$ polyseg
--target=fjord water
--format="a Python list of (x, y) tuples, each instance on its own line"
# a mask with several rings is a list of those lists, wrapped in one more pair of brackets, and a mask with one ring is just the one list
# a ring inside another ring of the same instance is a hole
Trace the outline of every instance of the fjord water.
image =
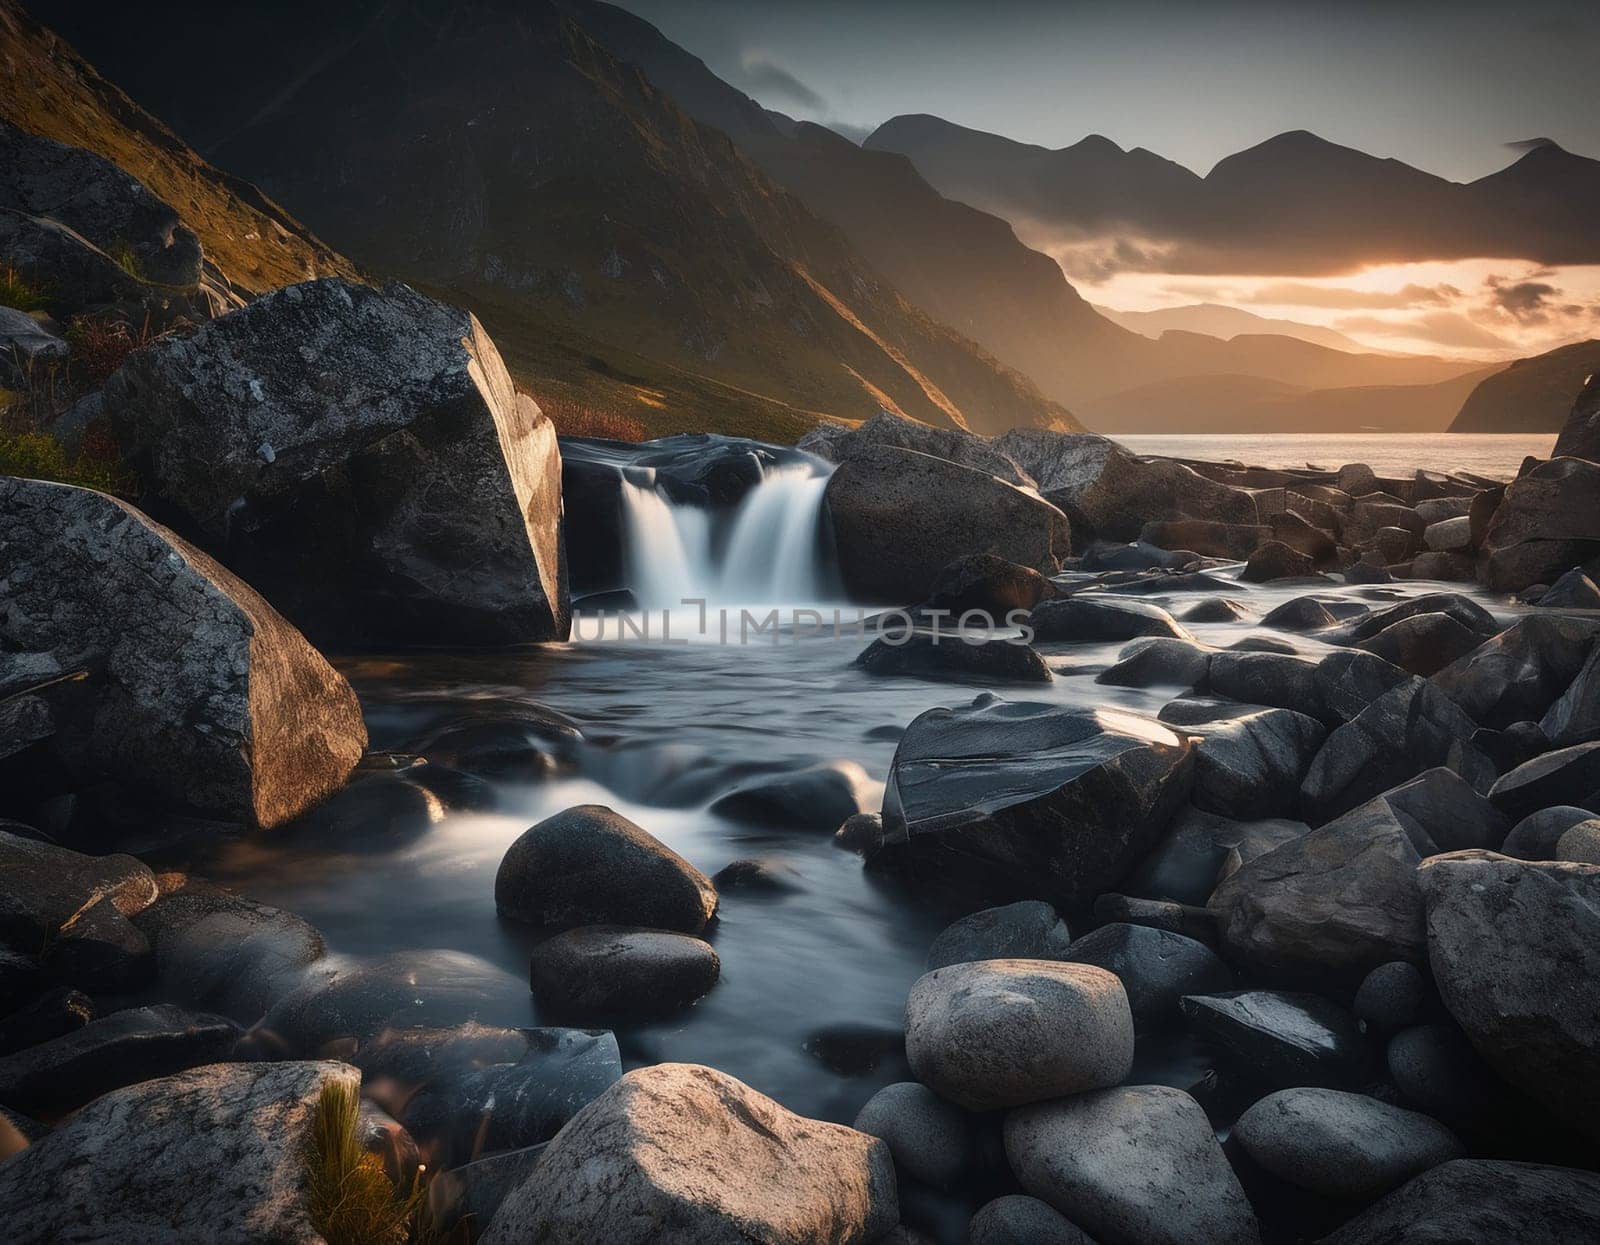
[(1525, 456), (1549, 457), (1556, 434), (1361, 434), (1254, 434), (1113, 435), (1114, 439), (1136, 453), (1279, 468), (1299, 468), (1311, 465), (1334, 470), (1347, 463), (1366, 463), (1381, 475), (1411, 476), (1415, 470), (1460, 471), (1496, 479), (1514, 478)]

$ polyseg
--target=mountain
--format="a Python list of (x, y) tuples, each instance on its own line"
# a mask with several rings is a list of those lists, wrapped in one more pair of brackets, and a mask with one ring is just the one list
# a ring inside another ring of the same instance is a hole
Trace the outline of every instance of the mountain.
[(1577, 397), (1590, 375), (1600, 371), (1600, 340), (1590, 340), (1565, 346), (1540, 355), (1518, 360), (1482, 381), (1466, 398), (1448, 431), (1466, 433), (1559, 433)]
[(200, 239), (206, 257), (220, 266), (236, 289), (251, 294), (319, 276), (356, 274), (354, 264), (325, 245), (293, 216), (254, 185), (210, 165), (165, 126), (104, 78), (68, 45), (11, 0), (0, 0), (0, 117), (26, 131), (99, 154), (138, 180), (177, 211)]
[(1147, 311), (1121, 311), (1097, 305), (1094, 310), (1114, 323), (1155, 340), (1169, 329), (1198, 333), (1226, 340), (1245, 334), (1270, 334), (1289, 337), (1334, 349), (1355, 353), (1363, 352), (1368, 349), (1342, 333), (1327, 327), (1305, 324), (1292, 320), (1263, 317), (1236, 307), (1212, 303), (1202, 303)]
[(1025, 144), (925, 115), (894, 117), (866, 139), (867, 148), (905, 154), (939, 191), (1012, 220), (1026, 241), (1048, 248), (1114, 237), (1121, 267), (1166, 271), (1329, 275), (1361, 264), (1484, 257), (1523, 258), (1549, 264), (1600, 262), (1600, 232), (1583, 208), (1600, 190), (1600, 163), (1544, 142), (1495, 174), (1464, 185), (1300, 131), (1286, 132), (1220, 161), (1204, 178), (1143, 148), (1126, 151), (1099, 135), (1058, 150)]
[[(163, 8), (164, 49), (136, 15), (78, 3), (55, 6), (61, 22), (90, 41), (116, 73), (126, 65), (157, 112), (195, 120), (202, 149), (256, 180), (367, 268), (405, 279), (477, 310), (519, 378), (574, 405), (596, 400), (655, 429), (720, 428), (791, 437), (826, 414), (862, 419), (886, 408), (934, 423), (996, 431), (1013, 426), (1073, 426), (1070, 414), (1022, 376), (909, 300), (838, 231), (777, 185), (720, 131), (691, 119), (661, 89), (600, 46), (561, 5), (509, 0), (370, 0), (288, 19), (266, 1), (222, 6), (179, 0)], [(259, 42), (266, 49), (259, 62), (234, 53)], [(229, 80), (210, 113), (223, 62)]]

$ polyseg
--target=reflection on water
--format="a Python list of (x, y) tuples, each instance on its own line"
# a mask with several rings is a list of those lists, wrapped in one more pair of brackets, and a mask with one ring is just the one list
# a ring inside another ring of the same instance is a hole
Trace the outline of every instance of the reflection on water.
[(1231, 461), (1276, 468), (1299, 468), (1309, 465), (1333, 470), (1348, 463), (1365, 463), (1381, 474), (1410, 478), (1416, 470), (1465, 472), (1496, 479), (1512, 479), (1526, 456), (1549, 457), (1556, 439), (1555, 434), (1271, 434), (1116, 435), (1112, 438), (1137, 453), (1219, 462)]

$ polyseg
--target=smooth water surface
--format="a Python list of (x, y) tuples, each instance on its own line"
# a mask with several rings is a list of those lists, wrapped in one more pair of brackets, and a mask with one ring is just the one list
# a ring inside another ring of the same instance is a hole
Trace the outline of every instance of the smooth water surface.
[(1264, 434), (1116, 435), (1112, 438), (1137, 453), (1282, 468), (1314, 466), (1333, 470), (1348, 463), (1366, 463), (1380, 474), (1410, 477), (1416, 469), (1441, 472), (1462, 471), (1495, 479), (1512, 479), (1526, 456), (1548, 457), (1556, 441), (1556, 434)]

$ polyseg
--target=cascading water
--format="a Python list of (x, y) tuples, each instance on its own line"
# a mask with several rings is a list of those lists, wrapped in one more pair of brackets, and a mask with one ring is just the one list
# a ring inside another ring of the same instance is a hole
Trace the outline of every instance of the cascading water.
[(732, 514), (714, 525), (714, 512), (698, 506), (673, 504), (658, 490), (653, 479), (642, 483), (624, 476), (622, 491), (625, 520), (624, 566), (634, 598), (643, 609), (674, 608), (684, 599), (701, 599), (713, 604), (750, 605), (814, 604), (830, 598), (830, 563), (822, 544), (822, 506), (828, 478), (826, 472), (805, 462), (773, 468), (749, 491)]

